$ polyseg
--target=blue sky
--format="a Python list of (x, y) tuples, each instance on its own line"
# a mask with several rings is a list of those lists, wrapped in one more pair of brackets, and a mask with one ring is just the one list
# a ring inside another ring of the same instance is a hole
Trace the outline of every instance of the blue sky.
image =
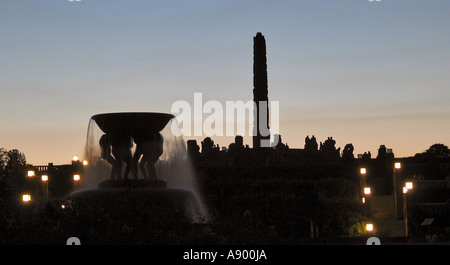
[[(291, 148), (303, 148), (305, 135), (314, 135), (322, 142), (332, 135), (338, 148), (353, 142), (355, 154), (370, 151), (374, 154), (381, 143), (394, 150), (395, 156), (409, 156), (425, 150), (434, 143), (450, 144), (450, 88), (450, 1), (383, 0), (379, 3), (359, 0), (326, 1), (322, 0), (308, 1), (167, 1), (83, 0), (79, 2), (60, 0), (5, 0), (0, 3), (0, 126), (0, 146), (9, 149), (18, 148), (32, 164), (67, 163), (74, 154), (82, 154), (89, 120), (92, 115), (105, 112), (134, 111), (170, 112), (173, 101), (184, 100), (193, 103), (194, 93), (202, 92), (204, 101), (252, 100), (252, 77), (253, 37), (259, 31), (265, 36), (267, 45), (269, 98), (280, 102), (280, 133)], [(213, 137), (222, 146), (228, 145), (233, 138)], [(250, 139), (244, 138), (245, 143), (251, 145)]]

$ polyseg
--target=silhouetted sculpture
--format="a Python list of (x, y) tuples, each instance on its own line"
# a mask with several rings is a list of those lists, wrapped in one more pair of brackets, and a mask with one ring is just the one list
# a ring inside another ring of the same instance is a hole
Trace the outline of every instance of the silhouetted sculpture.
[(239, 135), (238, 134), (235, 138), (235, 142), (236, 148), (242, 148), (244, 147), (243, 142), (243, 137)]
[[(163, 152), (163, 139), (160, 133), (156, 133), (148, 136), (146, 135), (140, 135), (135, 137), (134, 140), (136, 144), (136, 148), (133, 160), (134, 167), (137, 167), (138, 162), (141, 157), (141, 161), (139, 163), (139, 168), (143, 174), (144, 179), (150, 179), (154, 180), (157, 179), (155, 166), (154, 165), (159, 158)], [(137, 178), (137, 175), (134, 177)]]
[(243, 141), (243, 137), (239, 135), (235, 136), (235, 142), (230, 144), (229, 143), (228, 150), (232, 153), (236, 151), (242, 150), (244, 148)]
[(201, 153), (204, 154), (208, 154), (212, 152), (214, 147), (214, 142), (210, 137), (206, 137), (201, 143), (202, 147)]
[(370, 160), (371, 158), (371, 153), (369, 150), (368, 152), (364, 152), (363, 156), (362, 154), (362, 159), (366, 160)]
[[(254, 109), (254, 113), (256, 114), (254, 119), (253, 130), (257, 135), (253, 135), (253, 148), (261, 148), (261, 140), (270, 140), (270, 133), (266, 136), (262, 136), (260, 132), (261, 127), (269, 129), (269, 122), (268, 99), (268, 91), (267, 70), (266, 43), (264, 37), (259, 31), (254, 38), (254, 47), (253, 45), (254, 54), (253, 61), (254, 59), (253, 70), (253, 100), (255, 104), (256, 109)], [(265, 113), (265, 124), (260, 125), (260, 115)], [(261, 107), (260, 102), (265, 100), (266, 104), (266, 109), (261, 112)]]
[(376, 158), (378, 160), (383, 160), (387, 157), (386, 156), (387, 151), (385, 145), (380, 145), (379, 149), (378, 150), (378, 154)]
[(343, 160), (350, 160), (354, 159), (354, 153), (353, 155), (354, 148), (352, 144), (351, 143), (346, 145), (345, 145), (342, 155)]
[(311, 149), (315, 151), (316, 151), (318, 150), (318, 146), (315, 136), (313, 135), (310, 142), (311, 146)]
[(128, 154), (131, 156), (130, 146), (127, 146), (127, 143), (124, 143), (119, 137), (115, 137), (115, 138), (108, 134), (105, 134), (100, 137), (99, 143), (101, 150), (101, 158), (102, 158), (112, 165), (111, 175), (110, 178), (113, 179), (121, 179), (122, 167), (122, 162), (127, 162), (127, 168), (125, 178), (129, 171), (130, 162)]
[(105, 160), (112, 165), (113, 165), (114, 161), (114, 157), (112, 157), (111, 152), (111, 140), (109, 135), (107, 134), (103, 134), (100, 139), (99, 142), (100, 147), (101, 151), (101, 158)]
[(336, 141), (331, 138), (333, 137), (328, 137), (326, 141), (322, 144), (321, 142), (320, 150), (327, 156), (332, 158), (339, 157), (340, 152), (340, 148), (336, 149), (335, 145)]
[(196, 140), (188, 140), (187, 143), (187, 151), (189, 155), (190, 155), (192, 159), (196, 160), (199, 154), (200, 148), (198, 145)]
[[(107, 113), (94, 115), (91, 118), (104, 134), (99, 141), (102, 158), (112, 164), (111, 176), (111, 180), (127, 178), (130, 171), (131, 171), (135, 180), (138, 176), (138, 162), (141, 158), (140, 166), (141, 170), (144, 174), (144, 178), (156, 178), (156, 172), (154, 164), (162, 153), (163, 143), (162, 136), (158, 133), (161, 132), (171, 119), (176, 118), (172, 114), (160, 113), (140, 113), (130, 112), (128, 113)], [(133, 143), (133, 139), (136, 143), (136, 149), (134, 157), (132, 151)], [(126, 163), (125, 173), (122, 178), (122, 163)]]
[(313, 135), (310, 140), (309, 136), (308, 135), (305, 139), (305, 150), (310, 151), (308, 152), (313, 152), (318, 150), (318, 145), (315, 136)]
[(275, 147), (276, 150), (282, 150), (289, 149), (289, 146), (286, 144), (282, 143), (282, 140), (281, 135), (276, 134), (275, 137), (275, 138), (278, 137), (278, 141), (276, 146)]
[(131, 150), (132, 146), (132, 142), (131, 138), (123, 135), (116, 135), (112, 136), (111, 143), (111, 152), (115, 159), (113, 165), (111, 179), (122, 179), (122, 163), (125, 162), (126, 166), (125, 172), (123, 178), (126, 179), (131, 169), (132, 158), (132, 154)]
[(337, 150), (335, 148), (335, 142), (336, 144), (335, 140), (332, 139), (332, 137), (328, 137), (326, 141), (321, 146), (321, 150), (324, 151), (333, 151)]

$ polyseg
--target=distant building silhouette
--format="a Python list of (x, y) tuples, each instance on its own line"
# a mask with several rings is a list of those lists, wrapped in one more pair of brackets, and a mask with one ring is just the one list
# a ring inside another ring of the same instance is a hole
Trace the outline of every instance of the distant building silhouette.
[[(261, 140), (266, 139), (270, 139), (270, 133), (266, 136), (262, 136), (260, 132), (260, 128), (264, 126), (269, 130), (269, 121), (268, 98), (268, 87), (267, 68), (266, 47), (266, 43), (264, 37), (259, 31), (254, 38), (254, 47), (253, 82), (253, 100), (255, 104), (256, 109), (254, 109), (254, 120), (253, 129), (256, 134), (257, 135), (253, 135), (253, 148), (261, 148)], [(265, 114), (265, 124), (261, 126), (260, 123), (261, 114)], [(265, 109), (265, 113), (261, 111), (261, 107), (265, 107), (259, 103), (266, 101)]]

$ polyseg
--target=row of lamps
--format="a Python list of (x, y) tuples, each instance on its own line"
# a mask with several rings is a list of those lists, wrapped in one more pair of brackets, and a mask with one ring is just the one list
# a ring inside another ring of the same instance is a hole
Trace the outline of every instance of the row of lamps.
[[(363, 187), (363, 192), (364, 196), (362, 198), (362, 203), (365, 204), (366, 202), (366, 196), (370, 196), (372, 192), (371, 187), (367, 186), (366, 185), (366, 180), (367, 168), (363, 167), (362, 166), (359, 170), (362, 179), (361, 183)], [(403, 194), (407, 194), (409, 191), (413, 189), (413, 182), (411, 181), (407, 181), (403, 184), (405, 184), (402, 189)], [(374, 229), (374, 224), (372, 223), (366, 223), (365, 228), (366, 232), (373, 233)], [(394, 164), (394, 168), (395, 170), (399, 170), (403, 167), (402, 166), (400, 162), (395, 162)]]
[[(45, 184), (44, 190), (47, 198), (48, 194), (48, 187), (49, 175), (47, 174), (42, 174), (41, 177), (41, 181), (44, 186)], [(26, 194), (22, 194), (22, 202), (26, 204), (31, 202), (32, 198), (30, 193), (24, 193)], [(26, 176), (29, 178), (33, 178), (37, 175), (36, 174), (35, 170), (28, 170)], [(81, 175), (79, 173), (75, 173), (74, 175), (73, 173), (73, 181), (78, 183), (81, 179)], [(73, 162), (79, 162), (79, 157), (75, 154), (72, 159)], [(83, 166), (87, 166), (89, 164), (87, 160), (84, 160), (81, 162)]]

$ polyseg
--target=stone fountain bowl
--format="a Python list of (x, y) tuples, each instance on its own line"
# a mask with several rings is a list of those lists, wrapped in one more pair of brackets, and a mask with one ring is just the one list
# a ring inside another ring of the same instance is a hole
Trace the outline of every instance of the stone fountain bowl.
[(110, 113), (98, 114), (91, 117), (102, 131), (106, 133), (112, 132), (124, 135), (138, 136), (156, 133), (162, 131), (169, 121), (175, 117), (174, 115), (166, 113), (138, 112), (126, 112), (122, 113)]

